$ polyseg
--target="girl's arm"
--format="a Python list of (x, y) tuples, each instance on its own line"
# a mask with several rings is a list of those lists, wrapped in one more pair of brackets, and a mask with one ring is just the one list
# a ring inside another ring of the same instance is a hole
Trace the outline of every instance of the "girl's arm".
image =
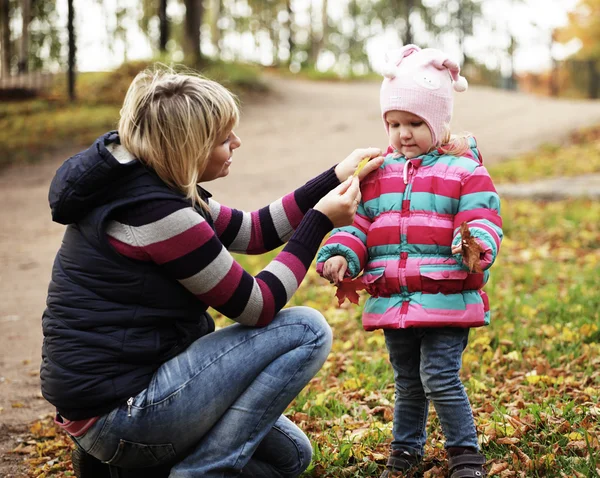
[(178, 281), (202, 302), (241, 324), (252, 326), (263, 326), (269, 323), (277, 313), (290, 299), (302, 281), (324, 237), (332, 229), (332, 223), (328, 217), (314, 209), (307, 212), (285, 247), (271, 262), (268, 266), (254, 277), (243, 269), (233, 258), (207, 221), (184, 201), (170, 200), (156, 200), (121, 212), (108, 224), (107, 233), (111, 244), (120, 253), (130, 258), (158, 264), (166, 275)]
[(226, 207), (211, 198), (209, 202), (210, 212), (218, 236), (225, 248), (232, 252), (248, 254), (259, 254), (275, 249), (288, 241), (306, 213), (311, 208), (326, 194), (340, 183), (333, 167), (308, 182), (300, 188), (265, 207), (250, 213)]
[[(463, 222), (467, 223), (471, 234), (484, 251), (479, 259), (482, 270), (488, 269), (494, 262), (497, 256), (503, 236), (502, 221), (500, 214), (500, 200), (490, 176), (485, 167), (479, 165), (474, 171), (463, 179), (461, 187), (461, 195), (459, 201), (458, 212), (454, 219), (454, 236), (452, 244), (454, 246), (461, 244), (462, 238), (460, 232), (460, 227)], [(453, 254), (458, 263), (462, 265), (462, 254)]]
[(330, 258), (334, 256), (343, 256), (348, 263), (348, 268), (346, 274), (353, 278), (357, 276), (365, 267), (367, 258), (367, 233), (369, 229), (371, 221), (366, 214), (363, 202), (361, 201), (358, 207), (353, 224), (349, 226), (334, 229), (325, 244), (318, 253), (317, 258), (317, 272), (322, 276), (324, 263)]

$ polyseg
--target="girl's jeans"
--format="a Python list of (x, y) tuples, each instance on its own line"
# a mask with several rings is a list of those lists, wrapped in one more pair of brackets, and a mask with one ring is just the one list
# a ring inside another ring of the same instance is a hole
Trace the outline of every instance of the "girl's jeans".
[(445, 447), (471, 447), (478, 450), (477, 434), (469, 401), (459, 376), (462, 360), (462, 354), (468, 342), (469, 328), (444, 328), (433, 328), (385, 329), (384, 333), (395, 378), (395, 403), (392, 450), (403, 450), (419, 457), (423, 456), (426, 439), (426, 428), (429, 405), (429, 400), (433, 402), (446, 439)]
[(185, 351), (162, 365), (157, 371), (147, 389), (98, 420), (87, 433), (75, 440), (86, 452), (112, 465), (127, 468), (139, 468), (174, 462), (169, 478), (242, 476), (271, 477), (296, 477), (309, 466), (312, 453), (310, 441), (299, 428), (281, 414), (322, 366), (330, 350), (332, 339), (331, 329), (319, 312), (304, 306), (281, 310), (273, 322), (262, 328), (245, 327), (237, 324), (226, 327), (197, 340)]

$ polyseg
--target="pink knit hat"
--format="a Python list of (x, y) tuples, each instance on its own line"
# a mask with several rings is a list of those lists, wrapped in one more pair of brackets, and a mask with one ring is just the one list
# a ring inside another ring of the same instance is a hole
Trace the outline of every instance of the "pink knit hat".
[(428, 48), (422, 49), (414, 45), (406, 45), (402, 49), (390, 51), (387, 56), (387, 63), (384, 69), (384, 78), (380, 93), (380, 103), (385, 126), (387, 132), (388, 126), (384, 115), (389, 111), (398, 110), (407, 111), (423, 118), (431, 131), (433, 141), (436, 146), (443, 136), (445, 125), (449, 124), (452, 116), (453, 106), (453, 90), (459, 92), (466, 91), (468, 86), (467, 80), (460, 75), (460, 67), (440, 50)]

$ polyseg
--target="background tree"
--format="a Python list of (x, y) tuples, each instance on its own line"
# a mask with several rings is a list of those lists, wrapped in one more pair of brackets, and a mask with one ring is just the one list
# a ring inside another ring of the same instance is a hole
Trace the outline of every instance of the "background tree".
[(159, 20), (159, 51), (164, 54), (167, 48), (167, 43), (169, 39), (169, 19), (167, 13), (168, 0), (159, 0), (158, 16)]
[(2, 76), (10, 76), (12, 54), (13, 48), (12, 49), (11, 26), (10, 22), (11, 16), (11, 4), (10, 0), (0, 0), (0, 7), (1, 35), (0, 39), (1, 57), (1, 64), (0, 62)]
[(29, 48), (29, 25), (31, 21), (31, 0), (21, 0), (21, 16), (22, 24), (19, 53), (18, 70), (19, 73), (26, 73), (28, 70)]
[[(600, 72), (598, 66), (600, 59), (600, 0), (579, 0), (579, 2), (573, 11), (568, 14), (569, 21), (567, 26), (557, 32), (557, 38), (559, 42), (566, 43), (576, 39), (581, 43), (581, 48), (570, 59), (575, 63), (584, 67), (588, 85), (587, 92), (589, 98), (596, 99), (600, 97)], [(581, 68), (576, 68), (575, 76), (581, 75)]]
[(67, 75), (68, 93), (69, 98), (72, 102), (76, 99), (75, 86), (76, 44), (76, 36), (74, 22), (75, 17), (74, 0), (68, 0), (68, 21), (67, 25), (68, 37), (68, 71)]
[(202, 0), (184, 0), (186, 11), (184, 21), (184, 29), (183, 52), (187, 63), (194, 67), (199, 67), (202, 61), (200, 29), (202, 24), (204, 9)]

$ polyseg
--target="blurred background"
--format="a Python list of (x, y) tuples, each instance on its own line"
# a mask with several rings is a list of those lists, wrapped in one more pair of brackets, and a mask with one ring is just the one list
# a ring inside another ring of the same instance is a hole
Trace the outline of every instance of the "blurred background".
[[(191, 67), (229, 87), (240, 99), (242, 115), (237, 131), (242, 140), (227, 178), (205, 185), (221, 203), (248, 210), (267, 204), (344, 158), (353, 148), (388, 145), (379, 108), (380, 73), (387, 49), (410, 43), (442, 49), (459, 62), (470, 85), (466, 93), (456, 94), (452, 130), (473, 132), (501, 198), (505, 238), (487, 287), (493, 317), (491, 326), (475, 330), (463, 361), (462, 377), (471, 398), (491, 477), (600, 477), (600, 281), (600, 0), (0, 0), (0, 405), (0, 477), (71, 477), (70, 442), (53, 424), (51, 406), (41, 398), (39, 380), (42, 315), (53, 261), (65, 228), (51, 221), (47, 198), (49, 184), (59, 164), (117, 125), (123, 96), (136, 73), (155, 62)], [(361, 306), (338, 306), (331, 286), (312, 270), (291, 302), (321, 309), (334, 330), (335, 343), (326, 365), (286, 413), (311, 435), (315, 457), (305, 477), (379, 477), (388, 451), (394, 393), (382, 332), (365, 334), (360, 324)], [(432, 409), (426, 478), (445, 476), (443, 438)], [(246, 269), (255, 274), (267, 265), (274, 255), (237, 257)], [(232, 322), (215, 314), (221, 327)]]
[[(0, 165), (30, 160), (40, 151), (62, 144), (67, 134), (71, 142), (88, 143), (98, 131), (114, 126), (115, 108), (120, 104), (131, 78), (143, 67), (155, 61), (191, 66), (242, 94), (268, 91), (265, 75), (295, 76), (313, 80), (378, 80), (386, 49), (410, 43), (440, 48), (459, 61), (470, 84), (557, 98), (597, 99), (600, 94), (600, 6), (598, 0), (422, 0), (78, 0), (0, 0), (0, 82), (1, 116), (0, 141), (3, 150)], [(25, 118), (50, 128), (44, 136), (23, 129), (15, 117)], [(57, 120), (56, 115), (73, 118), (72, 122)], [(35, 145), (43, 137), (43, 145)], [(33, 103), (21, 100), (38, 99)]]

